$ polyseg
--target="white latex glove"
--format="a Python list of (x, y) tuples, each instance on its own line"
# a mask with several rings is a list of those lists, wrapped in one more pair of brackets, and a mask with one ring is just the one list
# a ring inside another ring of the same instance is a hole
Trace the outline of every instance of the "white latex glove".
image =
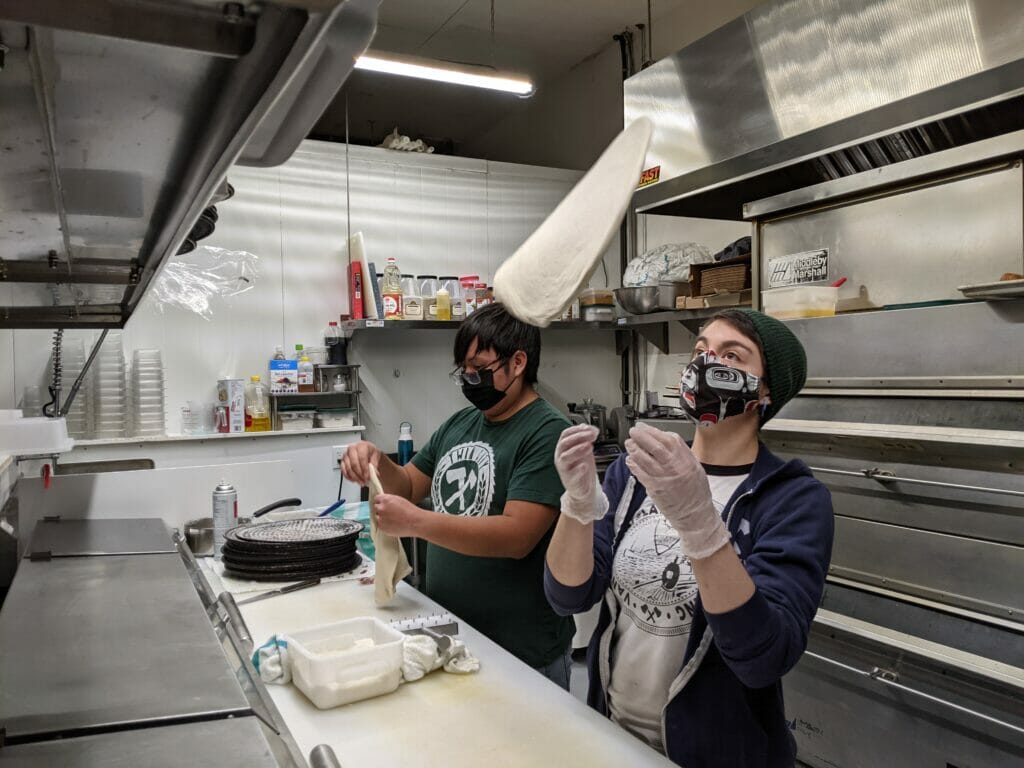
[(678, 533), (682, 552), (692, 559), (706, 558), (731, 541), (728, 531), (713, 503), (707, 478), (702, 466), (679, 435), (663, 431), (644, 424), (638, 424), (630, 430), (630, 437), (625, 444), (627, 455), (626, 464), (635, 477), (641, 482), (659, 510)]
[(563, 431), (556, 446), (554, 457), (555, 465), (565, 490), (561, 500), (561, 512), (583, 524), (590, 523), (602, 519), (607, 512), (609, 504), (599, 484), (592, 446), (598, 434), (597, 428), (590, 425), (576, 425)]

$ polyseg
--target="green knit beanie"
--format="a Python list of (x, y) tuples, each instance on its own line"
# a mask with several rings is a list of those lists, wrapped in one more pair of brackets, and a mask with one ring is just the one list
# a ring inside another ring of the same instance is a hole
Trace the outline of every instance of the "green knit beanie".
[(762, 424), (772, 417), (804, 387), (807, 375), (807, 363), (805, 351), (801, 343), (785, 323), (755, 310), (743, 308), (738, 311), (746, 315), (756, 330), (763, 352), (766, 369), (765, 373), (771, 397), (771, 403), (761, 419)]

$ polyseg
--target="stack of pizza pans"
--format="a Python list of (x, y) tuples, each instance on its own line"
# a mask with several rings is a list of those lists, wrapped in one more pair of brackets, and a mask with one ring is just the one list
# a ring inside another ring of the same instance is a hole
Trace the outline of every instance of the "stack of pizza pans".
[(228, 575), (239, 578), (264, 581), (290, 581), (329, 577), (350, 571), (359, 565), (360, 557), (356, 549), (356, 541), (364, 526), (360, 522), (330, 518), (313, 518), (261, 523), (232, 529), (227, 532), (222, 552), (223, 564)]

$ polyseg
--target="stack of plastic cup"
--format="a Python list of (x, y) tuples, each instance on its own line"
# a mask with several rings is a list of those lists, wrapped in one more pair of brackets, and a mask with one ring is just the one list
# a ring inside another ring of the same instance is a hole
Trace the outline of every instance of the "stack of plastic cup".
[[(84, 341), (81, 337), (71, 336), (66, 332), (62, 341), (62, 364), (61, 405), (67, 401), (74, 384), (85, 364), (86, 357)], [(91, 438), (93, 428), (90, 417), (92, 392), (91, 387), (91, 377), (87, 375), (81, 386), (69, 411), (65, 416), (67, 429), (69, 436), (80, 439)], [(46, 402), (50, 399), (47, 395)]]
[(126, 383), (126, 372), (121, 331), (111, 330), (107, 335), (93, 364), (94, 408), (93, 428), (95, 437), (101, 439), (126, 437), (129, 410)]
[(164, 374), (160, 350), (148, 349), (134, 350), (131, 377), (132, 429), (132, 436), (163, 436), (165, 432), (165, 403)]

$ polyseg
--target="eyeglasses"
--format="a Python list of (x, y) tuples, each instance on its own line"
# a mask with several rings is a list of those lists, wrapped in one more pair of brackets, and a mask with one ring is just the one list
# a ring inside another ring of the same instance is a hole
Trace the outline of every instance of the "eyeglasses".
[(491, 367), (497, 365), (500, 369), (508, 360), (508, 358), (500, 358), (477, 370), (467, 371), (464, 366), (460, 366), (454, 369), (450, 374), (451, 380), (458, 386), (462, 386), (463, 384), (476, 385), (481, 382), (480, 371), (485, 370), (493, 371), (498, 369)]

